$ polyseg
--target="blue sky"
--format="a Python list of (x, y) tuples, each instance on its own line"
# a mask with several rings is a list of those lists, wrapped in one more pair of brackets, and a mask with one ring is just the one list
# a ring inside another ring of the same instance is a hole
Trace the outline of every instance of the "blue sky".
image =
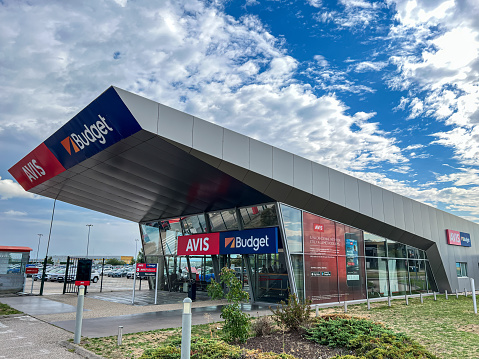
[[(477, 222), (479, 218), (479, 126), (479, 5), (478, 1), (404, 0), (365, 1), (361, 0), (322, 1), (318, 0), (283, 1), (279, 0), (205, 1), (194, 0), (150, 1), (109, 0), (73, 2), (4, 0), (0, 2), (0, 165), (0, 245), (29, 245), (37, 251), (38, 233), (43, 233), (39, 256), (44, 257), (53, 201), (25, 193), (6, 171), (112, 84), (334, 168), (401, 194)], [(136, 224), (58, 202), (49, 253), (81, 255), (86, 253), (87, 224), (93, 224), (89, 252), (96, 255), (132, 255), (139, 229)]]

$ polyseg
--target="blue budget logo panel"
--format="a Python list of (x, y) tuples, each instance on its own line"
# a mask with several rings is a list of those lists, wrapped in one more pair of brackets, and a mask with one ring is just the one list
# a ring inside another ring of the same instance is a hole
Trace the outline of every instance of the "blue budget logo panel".
[(257, 229), (237, 231), (220, 232), (220, 254), (257, 254), (278, 253), (278, 228), (264, 228), (262, 229)]
[(468, 233), (460, 232), (461, 246), (470, 247), (471, 247), (471, 241), (470, 234)]
[(114, 88), (110, 87), (101, 95), (57, 131), (44, 142), (45, 144), (55, 156), (66, 170), (107, 148), (125, 138), (141, 130), (141, 127), (118, 95)]

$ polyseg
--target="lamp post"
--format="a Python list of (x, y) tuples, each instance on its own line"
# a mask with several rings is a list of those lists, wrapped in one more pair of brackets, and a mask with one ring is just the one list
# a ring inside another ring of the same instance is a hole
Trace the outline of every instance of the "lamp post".
[(40, 240), (43, 235), (44, 234), (38, 234), (39, 237), (38, 240), (37, 252), (36, 261), (38, 264), (39, 260), (39, 252)]
[(91, 224), (86, 224), (88, 225), (85, 225), (89, 227), (88, 231), (88, 235), (87, 246), (86, 257), (88, 258), (89, 241), (91, 227), (94, 225)]
[(138, 257), (137, 244), (138, 246), (139, 239), (135, 239), (135, 258), (134, 256), (135, 264)]

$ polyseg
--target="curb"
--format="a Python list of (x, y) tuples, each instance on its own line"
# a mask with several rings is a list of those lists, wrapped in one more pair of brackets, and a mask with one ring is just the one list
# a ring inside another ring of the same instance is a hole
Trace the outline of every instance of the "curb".
[(70, 350), (79, 355), (82, 357), (90, 359), (103, 359), (105, 358), (92, 352), (80, 346), (66, 340), (60, 342), (60, 345), (64, 347), (69, 350)]

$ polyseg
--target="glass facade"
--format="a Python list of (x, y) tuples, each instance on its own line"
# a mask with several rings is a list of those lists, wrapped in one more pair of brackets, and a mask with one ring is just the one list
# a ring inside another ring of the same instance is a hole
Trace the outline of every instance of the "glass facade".
[[(280, 227), (279, 253), (247, 255), (218, 255), (216, 266), (220, 268), (227, 266), (235, 270), (237, 277), (242, 281), (244, 289), (251, 291), (255, 301), (277, 302), (286, 299), (291, 291), (295, 289), (300, 299), (310, 298), (313, 303), (322, 303), (419, 293), (437, 289), (424, 251), (323, 217), (282, 204), (269, 203), (205, 213), (178, 218), (140, 224), (147, 261), (156, 261), (153, 257), (157, 256), (161, 274), (159, 288), (172, 291), (180, 291), (187, 278), (196, 279), (199, 290), (205, 289), (207, 283), (216, 276), (214, 261), (216, 256), (194, 256), (184, 257), (176, 255), (177, 239), (179, 235), (271, 227)], [(457, 263), (458, 276), (468, 275), (465, 263)]]

